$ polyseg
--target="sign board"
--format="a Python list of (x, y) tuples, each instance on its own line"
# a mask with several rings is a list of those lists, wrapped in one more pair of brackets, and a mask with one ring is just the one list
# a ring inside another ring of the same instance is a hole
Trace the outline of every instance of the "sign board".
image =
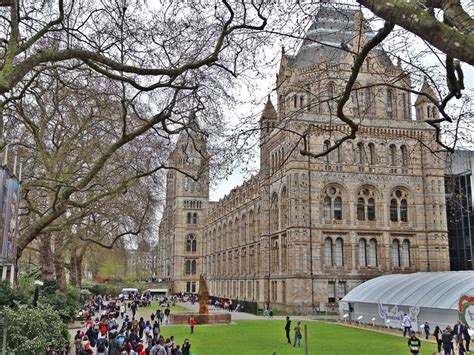
[(474, 296), (463, 295), (459, 300), (458, 305), (459, 319), (465, 324), (469, 325), (470, 328), (474, 328)]
[(6, 167), (3, 167), (0, 171), (0, 257), (8, 262), (14, 263), (16, 255), (16, 251), (18, 228), (19, 202), (20, 196), (20, 181), (15, 176), (11, 175)]
[[(402, 321), (404, 317), (405, 312), (399, 311), (397, 305), (393, 306), (390, 311), (388, 307), (383, 305), (384, 304), (378, 303), (378, 310), (379, 316), (383, 319), (385, 324), (387, 324), (389, 320), (390, 327), (395, 328), (402, 328)], [(413, 307), (409, 307), (408, 314), (410, 318), (412, 326), (411, 329), (418, 329), (418, 320), (417, 318), (420, 311), (419, 307), (415, 306)]]

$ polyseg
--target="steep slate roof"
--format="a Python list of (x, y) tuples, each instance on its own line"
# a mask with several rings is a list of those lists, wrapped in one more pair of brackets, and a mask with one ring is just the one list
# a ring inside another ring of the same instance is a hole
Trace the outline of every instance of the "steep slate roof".
[[(305, 38), (298, 52), (295, 56), (288, 56), (289, 65), (292, 67), (302, 67), (322, 62), (327, 62), (333, 64), (339, 64), (347, 54), (347, 51), (333, 47), (352, 48), (352, 41), (355, 37), (354, 28), (355, 28), (354, 17), (359, 10), (355, 6), (324, 4), (318, 11), (315, 16), (314, 21), (306, 33)], [(388, 69), (393, 69), (394, 66), (381, 46), (377, 46), (374, 51)], [(368, 39), (372, 38), (375, 34), (371, 29), (368, 23), (364, 19), (363, 26), (363, 32)]]
[(433, 308), (458, 310), (458, 301), (462, 295), (470, 295), (474, 294), (474, 271), (447, 271), (445, 272), (420, 272), (409, 274), (395, 274), (382, 276), (369, 280), (358, 286), (351, 291), (344, 297), (342, 301), (354, 303), (380, 303), (385, 305), (416, 306), (427, 308)]

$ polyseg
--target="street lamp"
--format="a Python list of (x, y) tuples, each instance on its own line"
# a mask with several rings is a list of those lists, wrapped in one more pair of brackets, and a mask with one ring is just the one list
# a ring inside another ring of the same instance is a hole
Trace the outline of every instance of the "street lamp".
[(37, 305), (38, 298), (39, 294), (39, 290), (44, 284), (44, 282), (39, 280), (37, 280), (34, 282), (35, 286), (34, 296), (33, 303), (33, 307), (36, 307)]

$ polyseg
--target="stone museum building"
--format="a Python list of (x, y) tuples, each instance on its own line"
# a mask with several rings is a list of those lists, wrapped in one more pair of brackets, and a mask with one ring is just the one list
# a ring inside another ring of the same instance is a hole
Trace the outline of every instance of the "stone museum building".
[[(349, 140), (319, 159), (300, 153), (306, 151), (317, 154), (332, 148), (336, 142), (349, 132), (349, 127), (336, 116), (337, 102), (350, 75), (355, 53), (375, 35), (356, 7), (327, 5), (321, 7), (299, 48), (293, 55), (283, 51), (272, 101), (269, 96), (260, 119), (260, 171), (217, 202), (209, 201), (209, 178), (205, 137), (200, 136), (194, 117), (188, 134), (181, 134), (168, 163), (178, 169), (168, 171), (166, 204), (159, 232), (158, 277), (173, 280), (175, 291), (197, 292), (199, 275), (206, 275), (211, 295), (257, 302), (261, 308), (266, 302), (274, 308), (305, 312), (337, 303), (349, 291), (366, 280), (385, 274), (450, 270), (445, 200), (444, 163), (435, 140), (435, 130), (423, 121), (438, 116), (437, 110), (424, 95), (419, 95), (413, 104), (407, 89), (412, 87), (410, 75), (378, 45), (364, 62), (343, 112), (360, 126), (355, 139)], [(419, 91), (436, 96), (426, 81)], [(179, 171), (198, 177), (197, 182)]]

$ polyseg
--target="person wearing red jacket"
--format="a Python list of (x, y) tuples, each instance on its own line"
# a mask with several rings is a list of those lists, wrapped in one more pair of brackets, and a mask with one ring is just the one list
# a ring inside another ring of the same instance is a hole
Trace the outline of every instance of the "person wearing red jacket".
[(192, 317), (190, 317), (189, 322), (191, 333), (192, 334), (193, 334), (194, 328), (195, 327), (197, 323), (195, 319)]

